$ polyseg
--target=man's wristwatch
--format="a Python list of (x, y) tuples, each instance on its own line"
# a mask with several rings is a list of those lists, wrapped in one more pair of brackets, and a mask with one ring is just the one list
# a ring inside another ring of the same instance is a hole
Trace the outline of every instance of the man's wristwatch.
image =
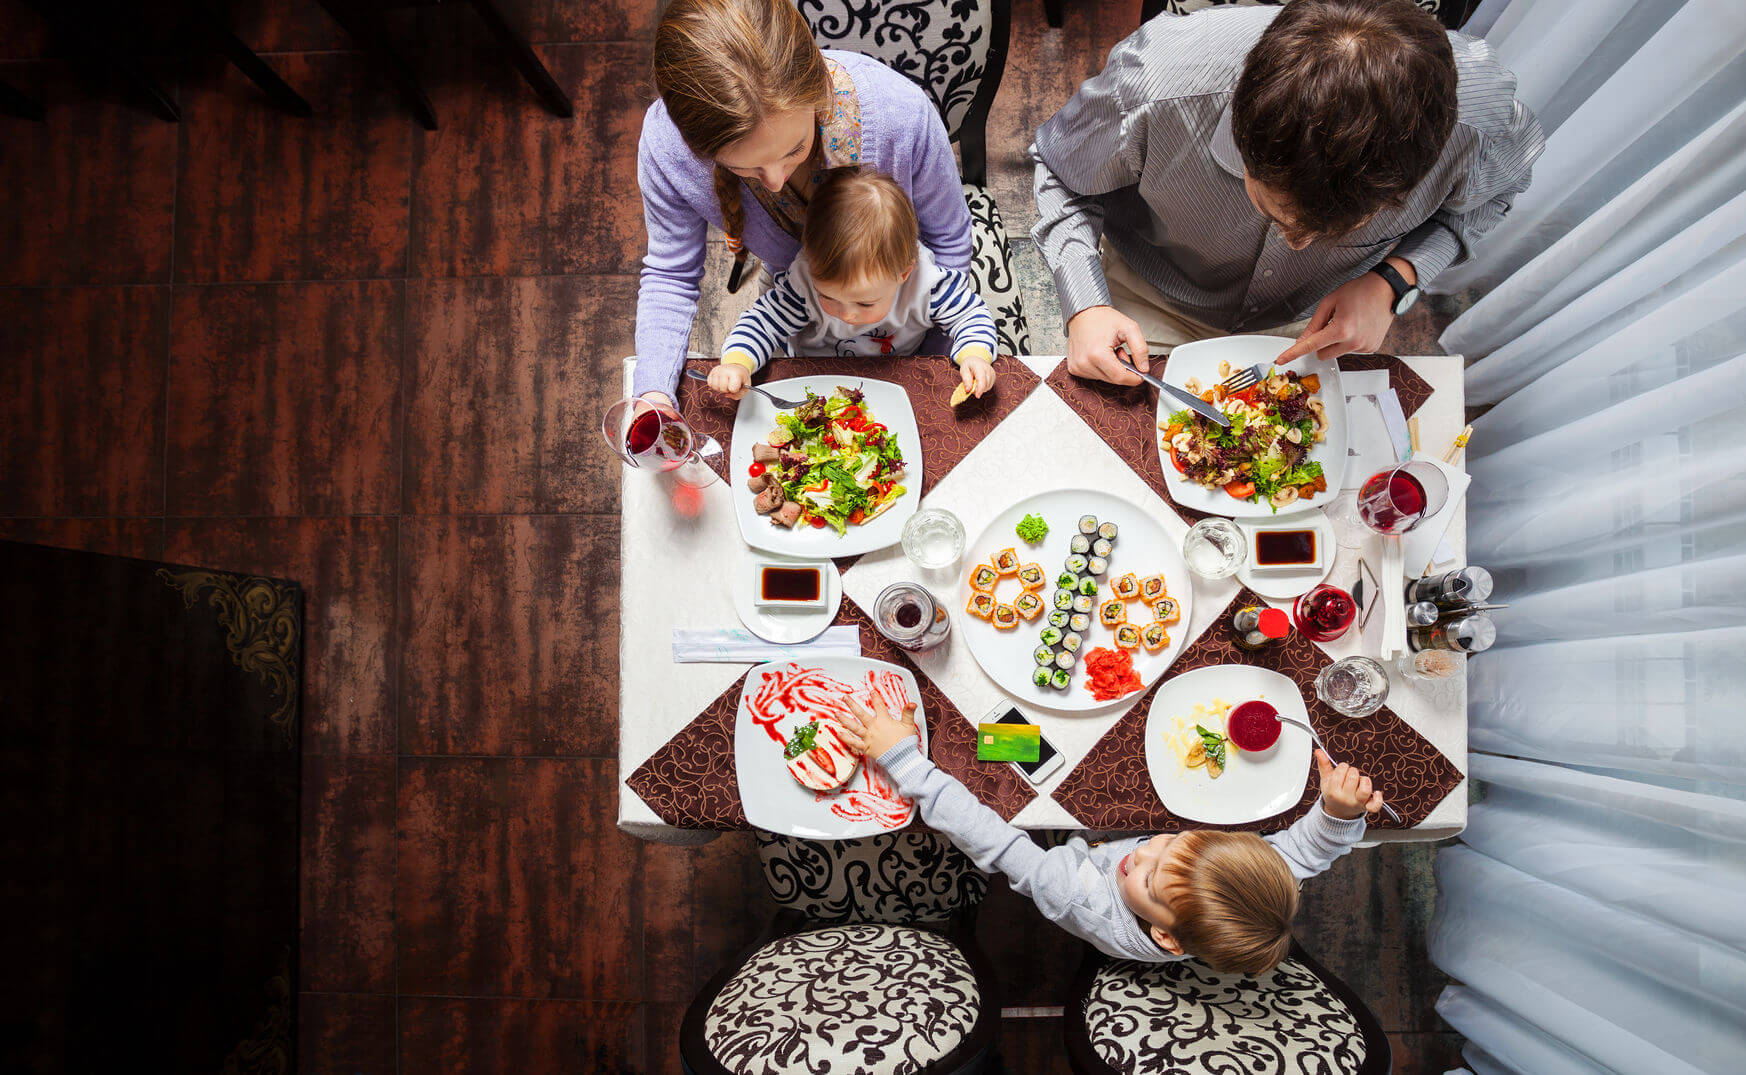
[(1420, 287), (1408, 283), (1405, 279), (1395, 268), (1384, 261), (1375, 266), (1371, 271), (1382, 277), (1391, 287), (1395, 296), (1395, 302), (1392, 309), (1395, 316), (1404, 315), (1416, 304), (1422, 294)]

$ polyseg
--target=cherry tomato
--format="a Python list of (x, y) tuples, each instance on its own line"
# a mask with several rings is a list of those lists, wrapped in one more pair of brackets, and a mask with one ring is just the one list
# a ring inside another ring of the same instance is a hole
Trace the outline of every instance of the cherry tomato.
[(861, 509), (856, 509), (849, 518), (849, 522), (855, 525), (859, 525), (865, 521), (865, 512)]
[(810, 525), (814, 528), (822, 528), (826, 526), (826, 521), (823, 517), (817, 516), (812, 516), (810, 519)]
[(763, 475), (767, 469), (764, 463), (754, 461), (748, 468), (748, 474), (752, 477), (757, 477)]
[(1255, 487), (1254, 482), (1244, 481), (1234, 481), (1224, 485), (1224, 491), (1235, 499), (1244, 500), (1254, 495)]

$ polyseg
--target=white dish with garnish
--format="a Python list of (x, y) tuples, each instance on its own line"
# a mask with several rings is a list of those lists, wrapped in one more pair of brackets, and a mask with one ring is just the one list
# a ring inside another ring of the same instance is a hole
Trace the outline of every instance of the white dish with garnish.
[(1227, 730), (1216, 703), (1227, 703), (1230, 709), (1250, 700), (1268, 703), (1281, 715), (1309, 723), (1307, 709), (1297, 685), (1282, 673), (1247, 665), (1216, 665), (1185, 672), (1164, 683), (1155, 694), (1147, 717), (1144, 744), (1148, 771), (1161, 802), (1171, 813), (1186, 820), (1212, 825), (1235, 825), (1264, 819), (1293, 808), (1303, 797), (1312, 756), (1311, 740), (1302, 730), (1281, 722), (1278, 739), (1266, 750), (1250, 753), (1226, 743), (1226, 761), (1219, 776), (1213, 778), (1206, 765), (1191, 765), (1188, 757), (1198, 723), (1221, 737)]

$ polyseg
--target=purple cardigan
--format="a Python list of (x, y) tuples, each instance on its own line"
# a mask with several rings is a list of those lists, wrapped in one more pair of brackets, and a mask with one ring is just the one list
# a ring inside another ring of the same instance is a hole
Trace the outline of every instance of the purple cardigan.
[[(663, 102), (656, 100), (646, 113), (639, 146), (639, 175), (648, 241), (638, 294), (634, 394), (658, 390), (674, 395), (687, 350), (705, 263), (707, 225), (722, 225), (714, 193), (712, 163), (691, 153), (668, 116)], [(934, 105), (920, 88), (879, 62), (856, 53), (826, 51), (854, 80), (862, 118), (862, 163), (892, 175), (914, 201), (920, 225), (920, 237), (942, 267), (968, 269), (972, 250), (971, 221), (947, 133)], [(773, 222), (755, 198), (743, 193), (745, 246), (774, 273), (787, 269), (800, 244)]]

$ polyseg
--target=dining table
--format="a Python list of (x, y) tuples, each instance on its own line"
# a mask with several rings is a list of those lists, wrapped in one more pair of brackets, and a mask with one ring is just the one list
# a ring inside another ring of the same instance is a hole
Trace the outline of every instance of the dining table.
[[(618, 827), (633, 836), (666, 843), (701, 843), (747, 825), (738, 795), (733, 742), (739, 688), (752, 662), (675, 661), (675, 630), (740, 629), (730, 588), (758, 556), (741, 537), (731, 498), (744, 494), (741, 474), (677, 498), (671, 479), (626, 467), (621, 488)], [(965, 565), (924, 571), (895, 545), (839, 561), (843, 599), (834, 623), (858, 627), (864, 655), (906, 666), (922, 686), (933, 760), (1014, 825), (1027, 830), (1163, 831), (1197, 825), (1169, 815), (1147, 777), (1142, 745), (1145, 711), (1157, 683), (1090, 712), (1024, 708), (1065, 761), (1034, 789), (1005, 764), (975, 761), (975, 724), (1008, 698), (966, 646), (960, 589)], [(1026, 494), (1057, 488), (1093, 488), (1138, 505), (1179, 545), (1196, 515), (1171, 502), (1160, 473), (1155, 405), (1150, 388), (1113, 386), (1072, 377), (1060, 355), (1000, 356), (998, 384), (988, 397), (954, 410), (947, 401), (958, 375), (944, 358), (776, 359), (761, 384), (792, 376), (832, 373), (904, 384), (925, 444), (920, 506), (949, 509), (971, 537)], [(1342, 656), (1376, 653), (1376, 633), (1355, 628), (1332, 643), (1314, 643), (1294, 633), (1287, 644), (1256, 653), (1233, 647), (1229, 621), (1236, 605), (1258, 600), (1239, 580), (1193, 577), (1185, 645), (1160, 683), (1194, 666), (1255, 661), (1294, 678), (1303, 690), (1311, 719), (1331, 749), (1364, 770), (1403, 816), (1399, 822), (1373, 817), (1366, 842), (1444, 839), (1462, 832), (1468, 814), (1466, 674), (1435, 680), (1410, 679), (1390, 664), (1385, 707), (1368, 717), (1345, 718), (1317, 701), (1310, 684), (1319, 668)], [(1372, 355), (1340, 358), (1343, 376), (1362, 370), (1388, 380), (1414, 424), (1423, 455), (1441, 456), (1465, 424), (1461, 357)], [(879, 635), (868, 615), (882, 588), (907, 579), (938, 595), (954, 620), (946, 643), (921, 653), (898, 649)], [(679, 394), (680, 411), (697, 431), (725, 440), (732, 427), (732, 406), (686, 380)], [(1339, 547), (1327, 581), (1350, 590), (1362, 556), (1373, 569), (1380, 562), (1380, 537), (1369, 534), (1357, 548)], [(1442, 568), (1465, 563), (1465, 509), (1458, 503), (1438, 551)], [(1267, 831), (1282, 828), (1316, 801), (1312, 772), (1294, 809), (1241, 827)], [(1365, 477), (1348, 467), (1343, 484), (1352, 489)], [(1259, 599), (1289, 609), (1290, 600)], [(1427, 565), (1408, 565), (1408, 579)]]

